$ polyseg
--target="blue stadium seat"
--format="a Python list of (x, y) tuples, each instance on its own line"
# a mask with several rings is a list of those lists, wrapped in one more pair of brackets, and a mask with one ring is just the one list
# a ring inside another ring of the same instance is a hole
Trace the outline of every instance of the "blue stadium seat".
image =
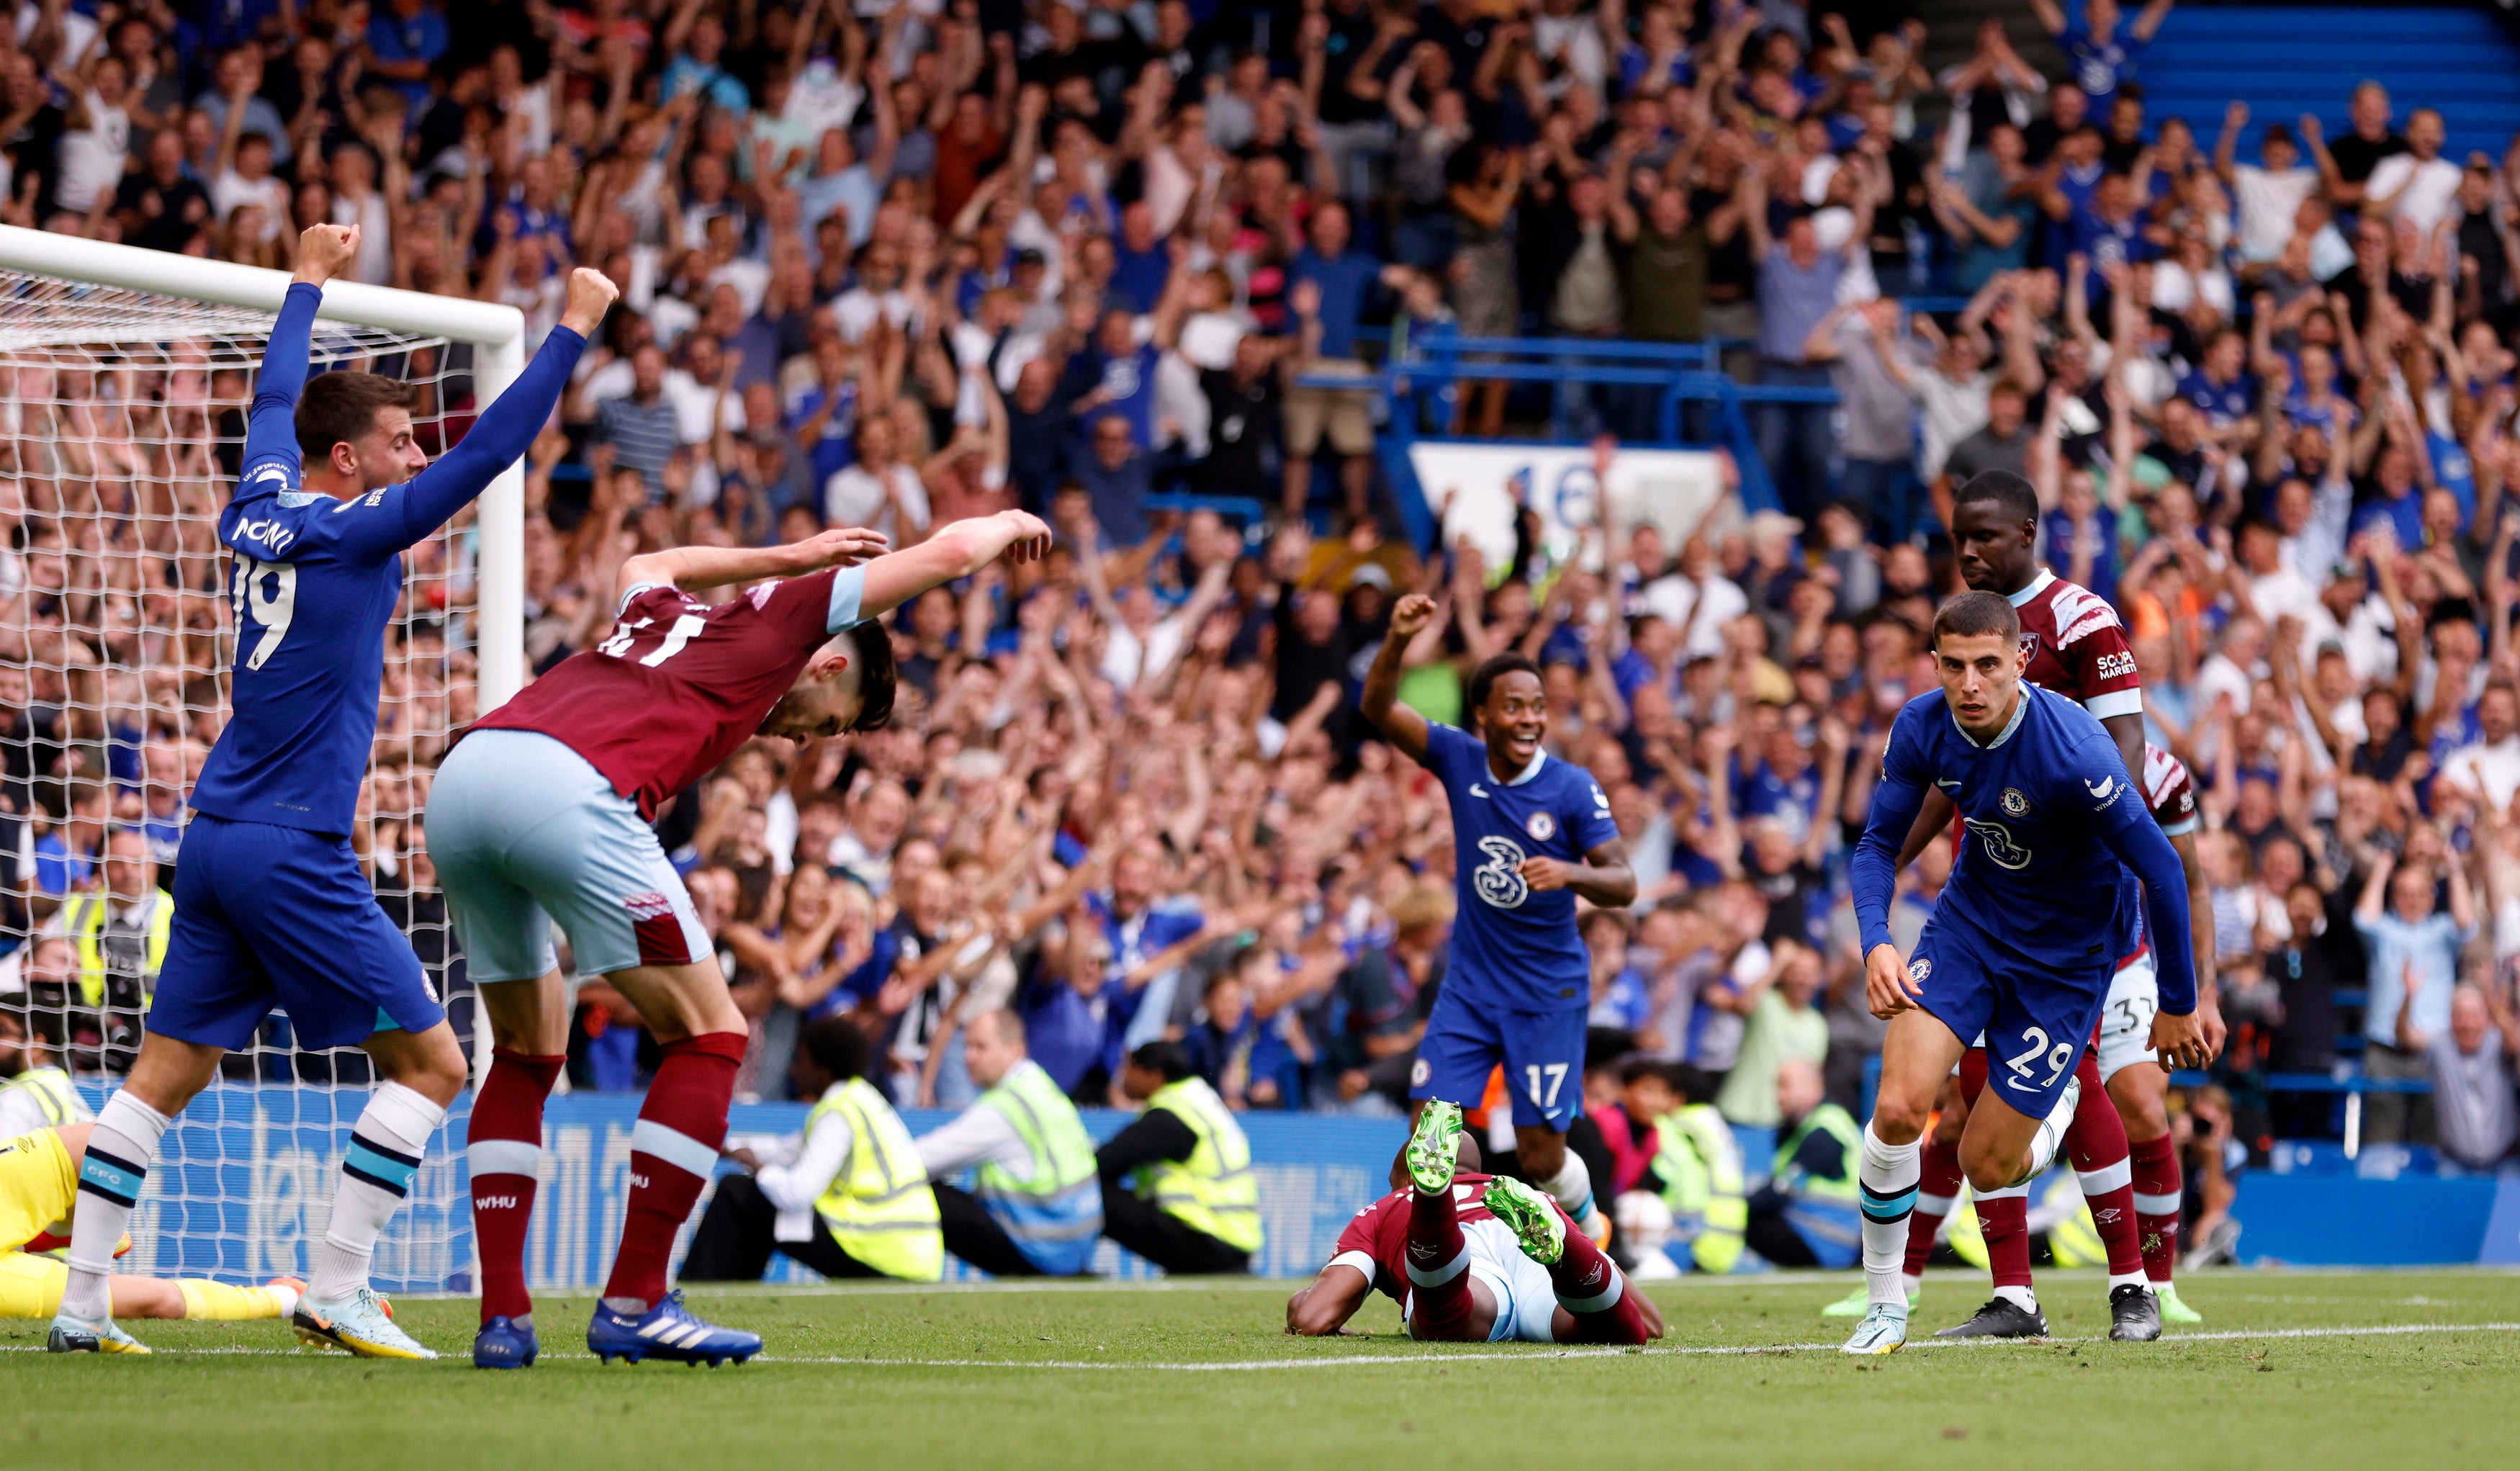
[(2520, 40), (2481, 7), (2182, 7), (2172, 13), (2136, 73), (2145, 93), (2148, 122), (2175, 115), (2191, 124), (2202, 148), (2211, 150), (2228, 101), (2245, 101), (2252, 114), (2236, 156), (2254, 161), (2256, 132), (2271, 121), (2293, 125), (2305, 111), (2318, 115), (2332, 140), (2349, 130), (2344, 111), (2351, 90), (2362, 79), (2374, 79), (2390, 89), (2399, 128), (2415, 106), (2439, 107), (2449, 129), (2445, 156), (2456, 161), (2475, 149), (2498, 160), (2520, 124)]

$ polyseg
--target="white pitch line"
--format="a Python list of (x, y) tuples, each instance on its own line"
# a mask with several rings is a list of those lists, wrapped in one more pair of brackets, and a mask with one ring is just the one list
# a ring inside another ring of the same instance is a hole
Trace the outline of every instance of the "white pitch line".
[[(1763, 1357), (1834, 1352), (1837, 1343), (1811, 1342), (1774, 1345), (1686, 1345), (1636, 1349), (1613, 1345), (1479, 1353), (1437, 1351), (1220, 1361), (1051, 1360), (962, 1359), (759, 1356), (755, 1362), (867, 1368), (977, 1368), (1060, 1371), (1259, 1372), (1333, 1367), (1514, 1364), (1620, 1357)], [(2470, 1332), (2520, 1333), (2520, 1321), (2242, 1329), (2163, 1335), (2162, 1344), (2391, 1336)], [(2034, 1339), (1917, 1340), (1908, 1348), (2002, 1350), (2105, 1343), (2104, 1335)], [(201, 1349), (161, 1349), (155, 1352), (172, 1357), (290, 1357), (321, 1359), (337, 1357), (312, 1350), (234, 1345)], [(587, 1360), (594, 1356), (576, 1350), (545, 1350), (547, 1360)], [(42, 1353), (40, 1344), (0, 1345), (0, 1352)]]

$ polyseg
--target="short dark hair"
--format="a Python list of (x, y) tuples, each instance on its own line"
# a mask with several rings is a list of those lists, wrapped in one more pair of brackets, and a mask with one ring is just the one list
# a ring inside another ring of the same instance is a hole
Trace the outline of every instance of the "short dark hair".
[(854, 1022), (843, 1016), (832, 1016), (809, 1023), (797, 1035), (797, 1045), (812, 1061), (839, 1082), (866, 1077), (871, 1064), (872, 1047), (864, 1031)]
[(1509, 673), (1522, 672), (1539, 679), (1542, 674), (1540, 667), (1533, 659), (1518, 652), (1508, 652), (1495, 655), (1480, 663), (1473, 672), (1466, 690), (1468, 704), (1473, 711), (1483, 710), (1492, 688), (1499, 679)]
[(1994, 502), (2004, 514), (2007, 520), (2035, 522), (2039, 516), (2038, 497), (2032, 483), (2020, 474), (2006, 469), (1986, 469), (1972, 476), (1953, 493), (1954, 507), (1974, 502)]
[(898, 685), (898, 667), (888, 631), (880, 623), (869, 621), (844, 632), (859, 667), (860, 711), (850, 725), (851, 731), (864, 732), (880, 729), (888, 723), (894, 711)]
[(1180, 1044), (1166, 1041), (1145, 1043), (1129, 1054), (1129, 1064), (1159, 1074), (1167, 1084), (1181, 1081), (1198, 1075), (1187, 1051)]
[(379, 413), (387, 408), (413, 409), (419, 400), (416, 388), (398, 379), (364, 372), (338, 371), (314, 376), (301, 391), (292, 420), (301, 455), (310, 461), (329, 459), (335, 444), (361, 439), (375, 428)]
[(1990, 592), (1966, 591), (1948, 599), (1937, 611), (1933, 625), (1933, 645), (1938, 647), (1943, 636), (1973, 637), (2000, 633), (2008, 641), (2017, 643), (2020, 631), (2018, 614), (2007, 599)]

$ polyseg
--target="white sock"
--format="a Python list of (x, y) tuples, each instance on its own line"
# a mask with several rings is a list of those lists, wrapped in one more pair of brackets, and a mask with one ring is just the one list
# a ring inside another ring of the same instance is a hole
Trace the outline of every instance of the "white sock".
[(376, 1090), (357, 1123), (342, 1167), (322, 1248), (309, 1279), (306, 1296), (321, 1300), (339, 1299), (365, 1283), (380, 1231), (406, 1196), (428, 1140), (445, 1116), (445, 1109), (403, 1084), (387, 1081)]
[(1900, 1279), (1902, 1290), (1911, 1297), (1920, 1293), (1921, 1288), (1921, 1274), (1909, 1274), (1903, 1272)]
[(2069, 1080), (2048, 1116), (2040, 1122), (2034, 1135), (2029, 1169), (2013, 1183), (2022, 1184), (2038, 1178), (2052, 1164), (2072, 1123), (2080, 1100), (2080, 1079)]
[(1581, 1227), (1589, 1223), (1596, 1210), (1593, 1186), (1587, 1166), (1581, 1156), (1570, 1149), (1565, 1152), (1561, 1169), (1552, 1179), (1540, 1182), (1541, 1187), (1555, 1199)]
[(67, 1277), (59, 1312), (65, 1315), (99, 1321), (111, 1314), (109, 1279), (117, 1246), (127, 1227), (159, 1141), (171, 1120), (125, 1091), (116, 1091), (99, 1114), (81, 1163)]
[(2119, 1287), (2130, 1284), (2143, 1286), (2150, 1290), (2155, 1287), (2140, 1269), (2135, 1271), (2124, 1273), (2110, 1273), (2107, 1284), (2112, 1294)]
[(1920, 1177), (1920, 1139), (1895, 1145), (1882, 1141), (1868, 1122), (1865, 1130), (1859, 1175), (1863, 1259), (1869, 1303), (1906, 1308), (1909, 1290), (1903, 1274), (1910, 1224)]
[(1998, 1299), (2009, 1302), (2026, 1313), (2037, 1314), (2038, 1307), (2033, 1287), (2018, 1285), (1996, 1286), (1993, 1290), (1994, 1296)]

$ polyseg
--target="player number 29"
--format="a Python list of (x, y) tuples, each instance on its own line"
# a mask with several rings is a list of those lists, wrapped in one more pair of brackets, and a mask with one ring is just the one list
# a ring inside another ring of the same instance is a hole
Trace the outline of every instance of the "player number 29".
[(2077, 1050), (2071, 1043), (2059, 1043), (2050, 1048), (2048, 1036), (2043, 1029), (2035, 1027), (2025, 1030), (2024, 1036), (2032, 1045), (2020, 1053), (2006, 1059), (2006, 1064), (2016, 1076), (2026, 1083), (2033, 1078), (2035, 1066), (2046, 1053), (2045, 1060), (2049, 1069), (2048, 1076), (2039, 1086), (2044, 1087), (2052, 1086), (2073, 1063)]
[[(293, 620), (298, 568), (288, 562), (266, 562), (243, 556), (237, 557), (233, 604), (241, 633), (248, 614), (264, 632), (245, 659), (246, 668), (258, 671), (280, 646)], [(265, 593), (266, 575), (274, 585), (270, 594)]]
[(1532, 1104), (1538, 1108), (1549, 1109), (1554, 1106), (1568, 1068), (1566, 1062), (1545, 1065), (1526, 1065), (1527, 1092)]

